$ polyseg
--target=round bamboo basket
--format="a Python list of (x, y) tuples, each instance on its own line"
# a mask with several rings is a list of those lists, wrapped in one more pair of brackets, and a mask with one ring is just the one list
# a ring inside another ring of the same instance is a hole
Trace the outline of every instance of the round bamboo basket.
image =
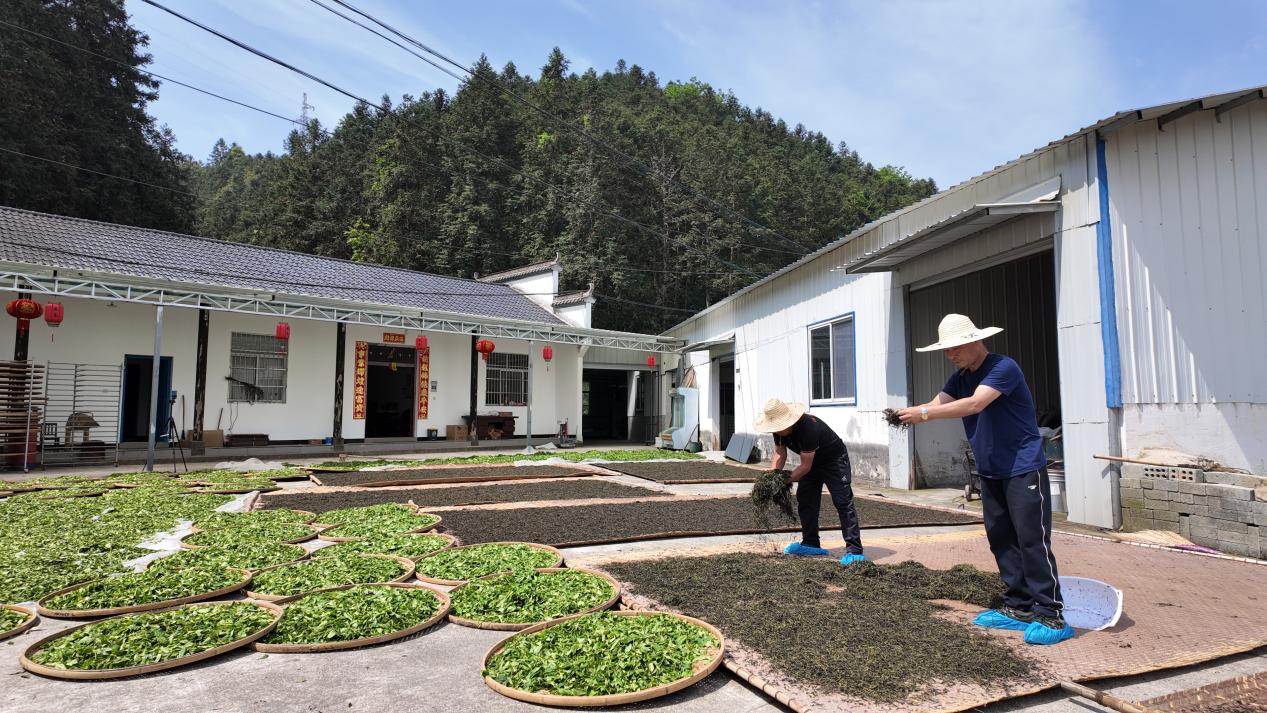
[[(91, 622), (56, 633), (42, 639), (26, 649), (20, 659), (21, 666), (28, 671), (47, 677), (74, 680), (98, 680), (141, 675), (187, 665), (211, 658), (248, 645), (271, 632), (283, 615), (283, 608), (268, 602), (244, 602), (267, 610), (274, 614), (272, 621), (266, 626), (246, 637), (202, 652), (153, 664), (112, 669), (65, 670), (44, 666), (33, 661), (31, 657), (54, 640), (70, 634), (86, 626), (92, 626), (102, 622)], [(244, 603), (240, 602), (208, 602), (199, 606), (219, 606)], [(168, 607), (162, 611), (183, 608), (189, 605)]]
[[(296, 524), (304, 524), (311, 525), (316, 518), (316, 514), (312, 512), (295, 509), (285, 509), (288, 511), (303, 516), (304, 519), (295, 521), (288, 521)], [(253, 512), (269, 512), (266, 510), (248, 510), (238, 514), (250, 514)], [(197, 528), (195, 522), (195, 530)]]
[(244, 487), (216, 487), (219, 485), (228, 485), (222, 483), (220, 484), (192, 484), (186, 489), (190, 492), (209, 494), (241, 494), (253, 492), (265, 493), (280, 490), (281, 488), (275, 484), (270, 487), (262, 488)]
[[(281, 544), (297, 544), (311, 540), (317, 537), (319, 533), (324, 529), (320, 526), (303, 523), (293, 523), (297, 525), (304, 525), (310, 530), (309, 534), (299, 538), (289, 540), (281, 541)], [(184, 549), (201, 549), (212, 547), (212, 545), (203, 545), (193, 544), (186, 541), (189, 538), (202, 532), (209, 532), (214, 530), (204, 530), (194, 527), (191, 532), (181, 538), (181, 547)]]
[[(272, 566), (279, 566), (287, 564), (293, 564), (308, 559), (311, 553), (304, 549), (302, 554), (294, 559), (277, 565), (269, 565)], [(241, 568), (253, 573), (260, 571), (265, 568), (249, 568), (243, 567)], [(193, 551), (203, 549), (211, 549), (203, 547), (185, 548), (186, 550)], [(150, 561), (151, 565), (157, 562), (161, 562), (165, 557)], [(297, 547), (303, 549), (300, 545), (289, 545), (287, 546)], [(286, 543), (277, 543), (281, 545)]]
[(0, 631), (0, 640), (4, 640), (10, 638), (18, 636), (31, 628), (37, 624), (39, 620), (38, 616), (35, 610), (17, 605), (11, 604), (0, 605), (1, 608), (23, 614), (27, 617), (22, 623), (11, 629), (4, 631)]
[(175, 607), (181, 605), (199, 602), (232, 593), (246, 587), (252, 579), (252, 572), (242, 569), (230, 568), (242, 573), (242, 578), (235, 584), (216, 590), (174, 599), (129, 606), (82, 610), (64, 610), (50, 609), (46, 603), (57, 596), (88, 586), (100, 580), (93, 580), (70, 586), (44, 596), (36, 604), (38, 614), (52, 618), (67, 619), (106, 617)]
[[(488, 676), (484, 676), (485, 684), (497, 692), (514, 699), (539, 705), (567, 707), (593, 707), (622, 705), (644, 701), (669, 695), (699, 682), (715, 671), (722, 662), (724, 651), (724, 638), (720, 631), (707, 622), (675, 613), (634, 611), (619, 611), (611, 613), (621, 616), (671, 616), (706, 630), (715, 637), (719, 644), (708, 661), (695, 662), (693, 675), (648, 689), (626, 693), (594, 696), (572, 696), (531, 692), (509, 687), (496, 681)], [(496, 644), (488, 650), (481, 661), (481, 670), (487, 670), (488, 662), (511, 641), (520, 636), (525, 636), (586, 616), (582, 614), (554, 620), (529, 627)]]
[[(564, 616), (579, 616), (605, 610), (614, 606), (621, 599), (621, 586), (615, 579), (603, 572), (582, 568), (569, 568), (553, 567), (535, 569), (539, 572), (556, 572), (573, 571), (580, 572), (603, 579), (612, 587), (613, 594), (602, 604)], [(550, 620), (521, 623), (490, 622), (464, 618), (450, 613), (449, 620), (455, 624), (473, 628), (502, 631), (520, 631), (536, 625), (563, 618), (559, 617)], [(478, 578), (484, 580), (507, 576), (511, 573), (502, 572)], [(456, 595), (457, 592), (471, 583), (467, 582), (450, 590), (450, 596)]]
[[(347, 523), (327, 523), (320, 522), (319, 518), (326, 513), (322, 513), (321, 515), (317, 515), (313, 524), (327, 529), (331, 529)], [(411, 499), (405, 503), (395, 503), (407, 509), (415, 515), (420, 513), (420, 509)], [(432, 525), (434, 528), (439, 522)]]
[(379, 586), (409, 589), (423, 589), (434, 595), (442, 604), (437, 612), (427, 619), (407, 628), (385, 634), (351, 640), (313, 644), (270, 644), (257, 641), (253, 645), (254, 650), (263, 653), (317, 653), (357, 648), (389, 642), (407, 637), (430, 628), (443, 620), (450, 610), (451, 602), (447, 594), (439, 590), (416, 583), (393, 582), (362, 585), (349, 585), (320, 589), (300, 595), (276, 600), (275, 604), (285, 606), (315, 593), (344, 590), (356, 586)]
[[(466, 545), (445, 550), (419, 558), (418, 564), (422, 564), (427, 559), (443, 552), (452, 552), (457, 550), (489, 545), (522, 545), (551, 553), (555, 556), (555, 561), (548, 566), (552, 568), (562, 567), (564, 558), (559, 550), (552, 546), (535, 543), (507, 541), (499, 541)], [(420, 574), (415, 574), (416, 578), (422, 582), (451, 586), (465, 584), (468, 580), (452, 580), (430, 577)]]
[[(438, 550), (422, 555), (417, 556), (393, 555), (409, 558), (416, 563), (421, 559), (437, 552), (444, 551), (458, 546), (460, 542), (458, 538), (452, 535), (446, 533), (430, 532), (419, 532), (415, 533), (402, 533), (413, 536), (423, 536), (444, 538), (447, 542), (445, 546)], [(344, 538), (346, 539), (331, 542), (339, 543), (344, 542), (353, 542), (362, 541), (369, 538)], [(387, 554), (385, 553), (363, 553), (366, 554)], [(324, 541), (330, 541), (323, 538), (318, 538)]]
[[(356, 536), (340, 537), (337, 533), (338, 529), (347, 523), (330, 526), (321, 532), (318, 536), (319, 539), (331, 542), (338, 542), (357, 541), (367, 539), (367, 536)], [(429, 513), (419, 513), (433, 516), (437, 520), (427, 525), (400, 533), (394, 534), (423, 534), (435, 529), (441, 524), (443, 518), (437, 515), (433, 515)]]
[[(403, 582), (413, 576), (415, 571), (415, 564), (413, 560), (403, 557), (389, 555), (369, 554), (363, 554), (362, 557), (372, 557), (390, 559), (396, 561), (405, 567), (405, 572), (399, 575), (388, 582), (362, 583), (360, 584), (387, 584)], [(305, 592), (297, 595), (273, 595), (248, 590), (244, 592), (247, 597), (260, 600), (274, 602), (286, 599), (293, 599), (309, 592)], [(289, 563), (291, 564), (278, 565), (261, 569), (256, 574), (287, 566), (294, 566), (298, 563)], [(332, 558), (315, 557), (305, 561), (309, 562)]]

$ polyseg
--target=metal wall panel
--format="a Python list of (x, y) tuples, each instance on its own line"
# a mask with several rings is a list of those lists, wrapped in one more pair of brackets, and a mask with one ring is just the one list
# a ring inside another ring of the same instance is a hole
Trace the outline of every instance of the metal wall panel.
[(1212, 111), (1197, 112), (1166, 125), (1162, 131), (1148, 121), (1109, 136), (1107, 146), (1122, 360), (1123, 400), (1128, 404), (1267, 403), (1267, 382), (1258, 363), (1267, 352), (1267, 179), (1267, 102), (1258, 101), (1227, 112), (1219, 122)]

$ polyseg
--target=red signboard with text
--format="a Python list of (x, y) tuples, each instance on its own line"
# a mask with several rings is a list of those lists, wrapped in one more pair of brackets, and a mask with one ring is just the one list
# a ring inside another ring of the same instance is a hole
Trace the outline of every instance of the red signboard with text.
[(353, 387), (353, 419), (362, 420), (366, 417), (367, 379), (368, 353), (368, 342), (358, 341), (355, 344), (355, 365)]

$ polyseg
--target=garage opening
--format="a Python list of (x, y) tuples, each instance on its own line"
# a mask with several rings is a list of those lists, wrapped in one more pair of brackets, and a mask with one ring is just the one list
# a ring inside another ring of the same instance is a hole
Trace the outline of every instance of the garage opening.
[[(1019, 363), (1035, 401), (1039, 426), (1054, 429), (1061, 425), (1060, 380), (1057, 338), (1055, 271), (1052, 251), (1045, 252), (995, 266), (910, 292), (910, 316), (912, 347), (936, 341), (938, 322), (949, 312), (961, 313), (971, 318), (978, 326), (999, 326), (1005, 331), (985, 341), (990, 351), (1007, 355)], [(960, 420), (936, 421), (914, 429), (915, 487), (957, 487), (968, 483), (967, 441)], [(954, 368), (941, 352), (921, 353), (912, 351), (913, 402), (922, 403), (941, 390)]]
[(628, 441), (630, 437), (629, 395), (633, 372), (624, 370), (583, 368), (582, 393), (582, 438), (588, 444), (598, 441)]

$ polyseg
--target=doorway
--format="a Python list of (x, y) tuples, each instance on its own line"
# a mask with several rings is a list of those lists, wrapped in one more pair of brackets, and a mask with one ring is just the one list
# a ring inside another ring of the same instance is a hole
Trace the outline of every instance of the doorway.
[(582, 384), (582, 438), (585, 442), (604, 440), (626, 441), (629, 437), (628, 399), (629, 372), (609, 369), (584, 369)]
[(369, 345), (368, 350), (366, 396), (366, 438), (411, 438), (415, 436), (416, 419), (415, 414), (417, 379), (417, 354), (414, 348), (383, 345)]
[(728, 442), (735, 432), (735, 362), (733, 358), (719, 361), (718, 396), (718, 428), (719, 446), (722, 451), (726, 450)]
[(154, 422), (158, 442), (168, 441), (168, 421), (171, 411), (172, 357), (161, 357), (158, 390), (159, 397), (157, 413), (151, 420), (150, 407), (154, 357), (142, 355), (125, 355), (122, 392), (122, 414), (120, 424), (120, 442), (148, 442), (150, 422)]

